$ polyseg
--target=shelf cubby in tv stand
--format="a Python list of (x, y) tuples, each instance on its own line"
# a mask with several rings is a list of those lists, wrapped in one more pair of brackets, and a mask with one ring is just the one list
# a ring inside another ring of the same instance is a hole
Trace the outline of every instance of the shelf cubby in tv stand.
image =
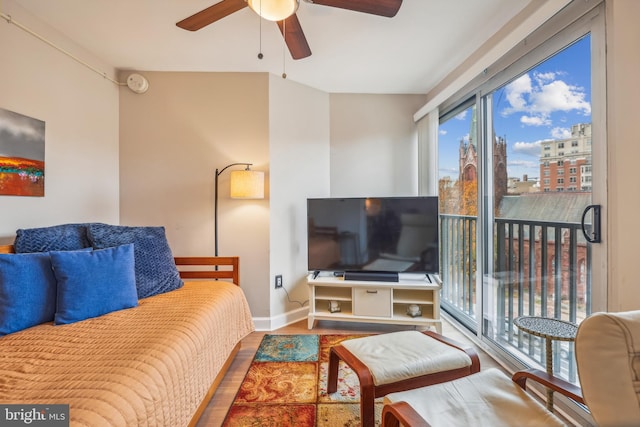
[[(419, 280), (400, 280), (396, 282), (390, 282), (347, 280), (332, 275), (319, 275), (315, 277), (311, 273), (307, 278), (309, 289), (309, 301), (308, 328), (313, 329), (318, 320), (325, 320), (410, 325), (420, 326), (425, 328), (433, 326), (437, 332), (442, 333), (442, 324), (440, 316), (440, 297), (441, 285), (438, 280), (424, 278)], [(407, 307), (412, 304), (419, 305), (422, 314), (417, 317), (407, 315)], [(332, 300), (340, 303), (340, 312), (330, 312), (329, 307)]]

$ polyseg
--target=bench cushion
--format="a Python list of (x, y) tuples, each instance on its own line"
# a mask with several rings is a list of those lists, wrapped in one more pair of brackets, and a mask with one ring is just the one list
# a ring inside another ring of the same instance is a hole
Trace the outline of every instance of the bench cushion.
[(466, 353), (430, 337), (418, 331), (402, 331), (359, 338), (345, 341), (341, 344), (370, 369), (375, 386), (393, 383), (414, 377), (468, 367), (472, 364), (471, 359)]
[(510, 427), (516, 425), (520, 427), (543, 427), (564, 426), (565, 424), (498, 369), (493, 368), (452, 381), (402, 392), (388, 394), (384, 399), (385, 403), (406, 402), (432, 426), (460, 427), (477, 426)]

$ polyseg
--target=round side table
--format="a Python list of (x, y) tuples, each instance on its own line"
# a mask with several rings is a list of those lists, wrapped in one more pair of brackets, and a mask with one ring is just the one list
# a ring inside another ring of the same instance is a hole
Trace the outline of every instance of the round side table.
[[(576, 324), (558, 319), (534, 316), (523, 316), (514, 319), (514, 324), (522, 331), (545, 339), (546, 361), (546, 370), (548, 374), (553, 375), (553, 363), (552, 340), (565, 341), (575, 341), (578, 326)], [(553, 412), (553, 390), (547, 388), (547, 409)]]

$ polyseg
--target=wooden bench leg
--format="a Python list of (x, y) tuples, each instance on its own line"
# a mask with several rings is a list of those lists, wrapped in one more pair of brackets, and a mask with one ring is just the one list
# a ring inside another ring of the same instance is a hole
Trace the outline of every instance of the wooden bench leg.
[(389, 405), (385, 405), (383, 408), (382, 418), (381, 423), (382, 427), (400, 427), (400, 423), (393, 412), (390, 412), (388, 409)]
[(373, 384), (365, 384), (363, 385), (361, 380), (360, 386), (361, 402), (361, 423), (362, 427), (371, 427), (375, 425), (375, 397), (374, 388)]
[(333, 346), (330, 350), (329, 359), (328, 371), (327, 388), (327, 393), (335, 393), (337, 390), (338, 374), (340, 358), (339, 357), (334, 350)]
[(338, 345), (330, 348), (327, 385), (327, 393), (335, 393), (337, 390), (339, 364), (341, 360), (351, 368), (359, 379), (360, 387), (360, 391), (361, 423), (363, 427), (373, 426), (375, 421), (375, 386), (369, 370), (363, 363), (342, 346)]
[(375, 421), (375, 406), (374, 402), (376, 395), (375, 385), (369, 368), (365, 365), (349, 351), (341, 345), (336, 345), (330, 349), (328, 380), (327, 392), (332, 393), (337, 391), (337, 382), (339, 361), (342, 360), (346, 365), (350, 367), (358, 378), (360, 385), (360, 389), (361, 423), (363, 427), (373, 426)]
[(401, 401), (390, 404), (385, 404), (382, 413), (382, 427), (398, 427), (401, 425), (415, 427), (429, 427), (429, 424), (406, 402)]

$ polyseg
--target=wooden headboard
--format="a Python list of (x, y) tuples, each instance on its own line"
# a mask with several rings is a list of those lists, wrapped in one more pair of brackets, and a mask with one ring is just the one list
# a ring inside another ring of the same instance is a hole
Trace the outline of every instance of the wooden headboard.
[[(235, 284), (239, 286), (239, 257), (174, 257), (181, 278), (192, 279), (229, 279)], [(13, 245), (0, 245), (0, 253), (15, 253)], [(222, 265), (223, 269), (219, 269)]]
[(14, 249), (13, 245), (0, 245), (0, 253), (14, 253)]
[[(235, 256), (233, 257), (176, 257), (174, 258), (180, 274), (181, 278), (190, 279), (231, 279), (233, 283), (240, 286), (239, 275), (239, 257)], [(225, 268), (219, 270), (219, 265)]]

